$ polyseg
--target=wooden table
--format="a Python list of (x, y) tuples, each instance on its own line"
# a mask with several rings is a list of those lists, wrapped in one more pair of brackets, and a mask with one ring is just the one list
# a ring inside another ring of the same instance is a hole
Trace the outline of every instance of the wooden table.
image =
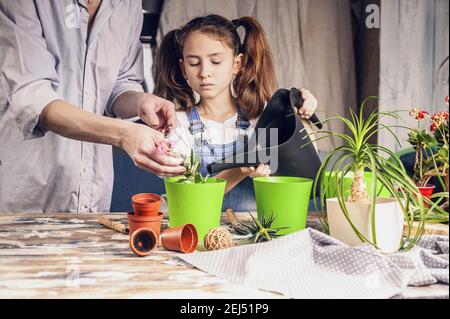
[[(167, 263), (175, 253), (159, 248), (149, 256), (141, 258), (134, 255), (128, 245), (128, 236), (113, 231), (98, 224), (98, 218), (103, 214), (72, 214), (0, 213), (0, 298), (209, 298), (284, 298), (280, 295), (232, 284), (194, 268)], [(448, 298), (449, 289), (448, 285), (434, 285), (429, 287), (408, 288), (400, 298)], [(109, 218), (126, 222), (125, 214), (108, 214)], [(166, 220), (162, 226), (166, 228)]]

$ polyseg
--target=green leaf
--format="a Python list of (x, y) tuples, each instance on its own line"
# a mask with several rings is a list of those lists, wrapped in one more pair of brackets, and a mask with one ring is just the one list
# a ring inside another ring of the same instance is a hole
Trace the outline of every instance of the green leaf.
[(271, 240), (280, 236), (279, 231), (290, 228), (288, 227), (283, 227), (273, 228), (272, 225), (276, 218), (272, 212), (268, 219), (263, 214), (261, 221), (254, 217), (250, 212), (249, 214), (252, 220), (250, 223), (242, 223), (249, 231), (253, 235), (252, 238), (256, 244), (257, 243)]
[(208, 176), (204, 177), (202, 175), (199, 171), (201, 165), (200, 161), (196, 161), (194, 151), (195, 150), (191, 149), (190, 155), (185, 157), (183, 164), (183, 165), (186, 169), (186, 171), (184, 175), (184, 178), (179, 180), (178, 182), (183, 183), (206, 183), (208, 178)]

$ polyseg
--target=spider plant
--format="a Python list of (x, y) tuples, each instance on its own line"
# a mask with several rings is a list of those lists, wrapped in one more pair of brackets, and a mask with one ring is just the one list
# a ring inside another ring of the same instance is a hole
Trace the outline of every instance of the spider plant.
[[(394, 139), (400, 144), (391, 127), (380, 123), (380, 119), (384, 117), (398, 118), (398, 114), (391, 112), (378, 112), (374, 111), (365, 119), (363, 115), (364, 108), (368, 100), (376, 97), (369, 97), (362, 104), (358, 115), (350, 109), (350, 118), (338, 115), (323, 121), (324, 124), (331, 121), (339, 121), (343, 123), (350, 133), (342, 133), (329, 131), (324, 129), (313, 132), (317, 137), (312, 142), (328, 138), (335, 137), (343, 141), (343, 145), (332, 151), (324, 160), (314, 181), (313, 190), (313, 197), (317, 199), (316, 188), (320, 184), (320, 207), (325, 209), (327, 197), (331, 194), (327, 194), (328, 184), (333, 183), (340, 209), (356, 235), (362, 242), (366, 242), (379, 249), (377, 240), (375, 208), (377, 204), (377, 184), (381, 183), (389, 192), (391, 196), (400, 206), (407, 228), (399, 243), (399, 250), (407, 250), (413, 247), (420, 239), (424, 231), (426, 208), (424, 204), (424, 199), (415, 183), (408, 175), (401, 161), (395, 157), (393, 152), (389, 149), (380, 145), (370, 144), (368, 139), (384, 129), (391, 133)], [(370, 231), (369, 236), (358, 229), (350, 215), (348, 207), (352, 203), (369, 204)], [(344, 183), (344, 179), (351, 174), (353, 174), (349, 195)], [(364, 174), (367, 170), (372, 173), (372, 179), (370, 185), (366, 185)], [(415, 214), (419, 222), (418, 231), (413, 234), (412, 230)], [(324, 212), (319, 209), (317, 201), (313, 202), (319, 216), (325, 216)], [(331, 174), (326, 174), (327, 170), (334, 173), (336, 178), (331, 179)], [(327, 228), (329, 223), (325, 217), (323, 221)], [(371, 190), (368, 195), (368, 186)]]

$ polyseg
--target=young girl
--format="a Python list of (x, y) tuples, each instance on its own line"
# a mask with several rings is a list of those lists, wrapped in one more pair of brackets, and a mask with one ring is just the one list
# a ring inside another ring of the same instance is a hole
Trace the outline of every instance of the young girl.
[[(162, 40), (157, 53), (155, 94), (175, 102), (181, 109), (177, 112), (178, 126), (175, 132), (181, 141), (174, 148), (179, 153), (189, 154), (191, 147), (201, 161), (201, 174), (207, 175), (207, 165), (213, 162), (222, 160), (244, 147), (245, 137), (256, 123), (266, 104), (277, 87), (275, 74), (268, 44), (261, 26), (254, 18), (245, 17), (231, 21), (217, 15), (210, 15), (192, 20), (180, 28), (169, 32)], [(261, 164), (256, 168), (252, 167), (231, 169), (219, 173), (215, 177), (227, 179), (227, 185), (223, 208), (231, 208), (239, 211), (256, 209), (252, 178), (258, 176), (267, 176), (271, 173), (268, 165)], [(304, 117), (311, 116), (317, 105), (315, 98), (307, 90), (302, 90), (302, 95), (305, 100), (304, 105), (298, 112)], [(246, 33), (242, 42), (237, 30), (241, 25)]]

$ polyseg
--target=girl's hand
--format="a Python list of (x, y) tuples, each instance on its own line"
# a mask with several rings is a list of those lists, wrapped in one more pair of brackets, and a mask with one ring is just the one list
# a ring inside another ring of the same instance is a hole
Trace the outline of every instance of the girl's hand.
[(252, 178), (262, 176), (269, 176), (271, 173), (270, 166), (265, 164), (260, 164), (255, 170), (255, 167), (241, 167), (241, 172), (246, 175)]
[(304, 101), (302, 107), (297, 111), (300, 116), (305, 119), (307, 119), (311, 117), (317, 108), (318, 106), (318, 102), (317, 100), (311, 92), (305, 89), (300, 89), (301, 94)]

